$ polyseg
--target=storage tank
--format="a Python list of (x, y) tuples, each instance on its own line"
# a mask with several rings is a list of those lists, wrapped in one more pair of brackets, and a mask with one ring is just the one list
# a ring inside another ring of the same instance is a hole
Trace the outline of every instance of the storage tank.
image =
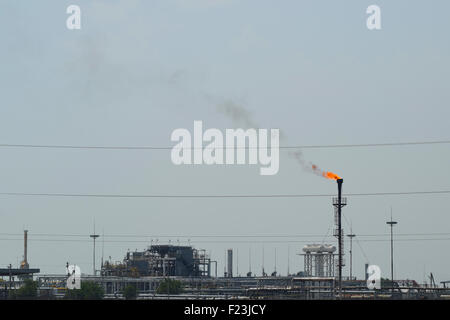
[(332, 245), (324, 244), (308, 244), (310, 245), (306, 245), (303, 247), (303, 251), (306, 253), (310, 252), (317, 253), (332, 253), (336, 251), (336, 247)]

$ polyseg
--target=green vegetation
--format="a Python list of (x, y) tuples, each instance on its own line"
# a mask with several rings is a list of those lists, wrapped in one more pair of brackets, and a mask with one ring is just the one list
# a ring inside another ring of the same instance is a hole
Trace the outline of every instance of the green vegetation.
[(81, 283), (81, 289), (77, 289), (67, 290), (65, 297), (65, 299), (76, 300), (99, 300), (103, 298), (104, 292), (103, 287), (98, 284), (94, 282), (86, 281), (82, 282)]
[(25, 279), (22, 287), (16, 290), (14, 290), (10, 291), (9, 296), (10, 299), (35, 299), (37, 296), (37, 290), (38, 286), (37, 282), (32, 280), (33, 279)]
[(156, 291), (157, 294), (179, 294), (183, 292), (183, 289), (181, 281), (180, 281), (173, 279), (166, 278), (166, 279), (162, 281)]
[(126, 300), (131, 300), (136, 299), (137, 295), (137, 289), (135, 285), (127, 285), (123, 291), (123, 296), (124, 296)]

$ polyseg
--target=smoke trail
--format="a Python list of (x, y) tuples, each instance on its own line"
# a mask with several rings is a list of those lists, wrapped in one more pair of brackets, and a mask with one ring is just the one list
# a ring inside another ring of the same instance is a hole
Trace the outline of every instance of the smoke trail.
[(298, 151), (290, 152), (289, 155), (294, 158), (300, 163), (304, 170), (310, 172), (328, 179), (336, 180), (341, 178), (339, 176), (329, 171), (326, 171), (321, 169), (316, 165), (311, 162), (308, 162), (304, 160), (302, 152), (300, 150), (296, 150)]
[(253, 121), (251, 117), (251, 113), (242, 105), (235, 102), (231, 100), (225, 100), (217, 104), (217, 109), (220, 113), (224, 114), (230, 118), (236, 125), (243, 125), (247, 128), (254, 128), (256, 129), (260, 127), (257, 123)]
[(297, 160), (304, 170), (313, 173), (317, 175), (322, 176), (324, 171), (322, 170), (316, 165), (310, 162), (308, 162), (304, 159), (303, 154), (300, 149), (295, 151), (293, 151), (289, 152), (289, 156), (292, 158)]
[[(220, 113), (224, 114), (230, 118), (234, 124), (239, 126), (243, 125), (247, 128), (260, 128), (260, 126), (252, 119), (251, 114), (242, 104), (239, 104), (231, 100), (225, 100), (218, 103), (216, 103), (217, 109)], [(288, 153), (289, 156), (297, 161), (305, 171), (330, 179), (339, 179), (340, 177), (331, 172), (325, 171), (321, 169), (315, 164), (311, 162), (305, 160), (302, 151), (299, 149)], [(286, 136), (280, 131), (280, 140), (285, 141), (287, 140)]]
[[(248, 129), (248, 128), (252, 128), (257, 129), (262, 127), (256, 122), (252, 119), (251, 112), (246, 109), (243, 105), (232, 100), (228, 99), (229, 100), (223, 100), (216, 104), (218, 112), (222, 113), (231, 119), (236, 126), (243, 126)], [(279, 128), (279, 135), (280, 141), (284, 141), (286, 139), (283, 131)]]

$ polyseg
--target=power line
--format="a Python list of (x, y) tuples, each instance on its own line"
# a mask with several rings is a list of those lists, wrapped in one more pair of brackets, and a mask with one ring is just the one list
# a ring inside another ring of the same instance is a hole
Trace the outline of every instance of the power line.
[[(5, 196), (14, 196), (59, 197), (80, 197), (103, 198), (295, 198), (318, 197), (331, 197), (336, 195), (334, 194), (277, 194), (231, 195), (218, 194), (214, 195), (188, 195), (162, 194), (158, 195), (144, 194), (97, 194), (75, 193), (36, 193), (14, 192), (0, 192), (0, 195)], [(417, 191), (395, 192), (356, 193), (349, 193), (343, 194), (348, 197), (355, 196), (382, 196), (405, 195), (416, 195), (439, 194), (450, 194), (450, 190), (438, 190), (434, 191)]]
[[(104, 234), (103, 238), (144, 238), (148, 240), (150, 238), (319, 238), (323, 237), (328, 238), (334, 238), (334, 235), (312, 234), (269, 234), (259, 235), (255, 234), (227, 235), (213, 234), (215, 235), (195, 234), (171, 234), (167, 235), (155, 234), (136, 234), (132, 235), (128, 234)], [(29, 236), (36, 237), (79, 237), (88, 238), (90, 234), (76, 234), (54, 233), (29, 233)], [(409, 236), (450, 236), (450, 232), (432, 232), (430, 233), (402, 233), (396, 234), (396, 237)], [(378, 234), (358, 234), (358, 237), (388, 237), (389, 233), (380, 233)], [(4, 233), (0, 232), (0, 235), (7, 236), (21, 236), (23, 233)]]
[[(37, 144), (10, 144), (2, 143), (0, 147), (7, 148), (30, 148), (53, 149), (87, 149), (110, 150), (169, 150), (173, 149), (173, 146), (114, 146), (92, 145), (59, 145)], [(439, 140), (437, 141), (420, 141), (404, 142), (382, 143), (352, 144), (338, 144), (316, 145), (303, 145), (281, 146), (278, 148), (283, 149), (312, 149), (335, 148), (352, 148), (375, 147), (405, 146), (422, 145), (450, 144), (450, 140)], [(248, 149), (251, 147), (242, 147)], [(194, 150), (194, 147), (190, 148)]]
[[(357, 236), (353, 235), (356, 241), (356, 242), (360, 249), (363, 255), (366, 260), (366, 262), (368, 262), (370, 261), (363, 248), (358, 238), (365, 235), (359, 235)], [(343, 215), (347, 224), (350, 229), (352, 228), (351, 224), (348, 220), (345, 214)], [(384, 236), (387, 234), (381, 234)]]
[[(360, 243), (360, 240), (357, 238), (359, 237), (355, 237), (356, 242), (360, 249), (362, 253), (366, 260), (366, 262), (369, 262), (370, 261), (365, 252), (363, 248)], [(363, 240), (361, 240), (361, 241), (365, 241)]]
[(321, 148), (348, 148), (371, 147), (382, 147), (397, 146), (420, 145), (443, 144), (449, 144), (450, 140), (443, 140), (441, 141), (425, 141), (405, 142), (383, 143), (361, 144), (348, 144), (314, 145), (297, 146), (285, 147), (288, 148), (300, 148), (304, 149)]
[[(305, 235), (307, 234), (301, 235), (248, 235), (250, 234), (242, 235), (179, 235), (174, 234), (172, 235), (139, 235), (117, 234), (105, 234), (104, 237), (107, 238), (116, 238), (114, 237), (123, 238), (186, 238), (284, 238), (307, 237), (309, 238), (314, 237), (320, 237), (324, 235), (311, 235), (313, 234)], [(88, 237), (90, 234), (74, 234), (52, 233), (28, 233), (34, 237), (47, 236), (70, 237)], [(0, 233), (0, 235), (15, 236), (19, 236), (23, 233)], [(447, 234), (450, 235), (450, 233)]]
[[(193, 243), (311, 243), (311, 240), (197, 240)], [(28, 239), (28, 241), (41, 242), (55, 242), (59, 243), (64, 242), (83, 242), (90, 243), (90, 240), (76, 239)], [(426, 241), (449, 241), (450, 238), (410, 238), (408, 239), (398, 239), (395, 241), (403, 242)], [(149, 241), (141, 240), (105, 240), (105, 243), (149, 243)], [(389, 242), (389, 239), (368, 239), (366, 240), (358, 240), (361, 242)], [(23, 241), (23, 238), (0, 238), (0, 241)], [(186, 243), (189, 241), (183, 241)]]

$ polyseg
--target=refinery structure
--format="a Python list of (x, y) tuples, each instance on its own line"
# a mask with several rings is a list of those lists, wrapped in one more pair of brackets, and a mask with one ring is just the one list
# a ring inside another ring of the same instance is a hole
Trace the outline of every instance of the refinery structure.
[[(338, 196), (332, 199), (335, 226), (333, 234), (336, 238), (336, 243), (311, 243), (298, 248), (296, 253), (303, 258), (303, 265), (297, 265), (295, 273), (282, 276), (275, 271), (269, 276), (263, 270), (261, 276), (252, 275), (250, 270), (244, 278), (233, 270), (233, 249), (227, 249), (223, 275), (218, 275), (217, 264), (205, 250), (188, 245), (152, 244), (142, 251), (128, 251), (124, 253), (123, 260), (115, 262), (110, 260), (102, 261), (99, 271), (95, 269), (95, 241), (99, 235), (90, 235), (94, 242), (93, 263), (93, 274), (78, 274), (79, 283), (94, 283), (102, 287), (105, 299), (123, 299), (125, 289), (131, 285), (137, 290), (137, 299), (243, 299), (429, 299), (450, 299), (450, 290), (447, 286), (450, 282), (444, 280), (439, 287), (433, 280), (429, 285), (420, 285), (415, 280), (385, 279), (378, 282), (369, 280), (368, 265), (365, 265), (365, 279), (358, 279), (352, 275), (344, 277), (342, 271), (345, 265), (344, 252), (344, 231), (341, 223), (342, 209), (347, 203), (347, 199), (341, 196), (343, 180), (339, 178), (337, 182), (338, 186)], [(74, 276), (67, 261), (67, 273), (57, 274), (41, 274), (39, 268), (31, 268), (28, 259), (28, 231), (24, 229), (24, 239), (23, 258), (19, 268), (8, 267), (0, 269), (0, 299), (6, 299), (16, 290), (20, 289), (27, 279), (34, 279), (37, 284), (39, 298), (57, 299), (64, 298), (69, 290), (73, 290)], [(182, 293), (172, 294), (158, 292), (158, 288), (168, 279), (176, 280), (183, 288)]]
[(119, 276), (131, 277), (135, 276), (167, 277), (175, 276), (182, 277), (211, 277), (211, 262), (209, 257), (204, 250), (198, 250), (188, 246), (158, 245), (151, 245), (148, 249), (140, 252), (127, 252), (126, 256), (122, 262), (114, 263), (107, 261), (102, 265), (101, 272), (102, 276)]
[[(342, 278), (340, 287), (338, 268), (338, 259), (335, 246), (328, 244), (311, 244), (303, 246), (298, 254), (303, 257), (303, 270), (289, 275), (264, 275), (255, 276), (249, 273), (245, 276), (236, 275), (233, 269), (233, 249), (227, 249), (225, 269), (222, 275), (217, 275), (217, 262), (210, 259), (204, 250), (186, 246), (165, 244), (163, 245), (151, 245), (145, 250), (125, 253), (123, 261), (118, 262), (104, 261), (97, 274), (80, 274), (80, 281), (96, 283), (104, 289), (104, 299), (124, 299), (123, 293), (127, 286), (133, 285), (138, 293), (138, 299), (301, 299), (430, 299), (446, 299), (450, 297), (450, 288), (446, 288), (446, 282), (442, 286), (420, 285), (414, 280), (395, 280), (391, 283), (383, 283), (380, 289), (368, 289), (368, 273), (364, 279), (346, 276)], [(37, 284), (40, 298), (63, 299), (70, 287), (70, 274), (40, 274), (38, 269), (25, 268), (27, 262), (21, 264), (25, 267), (18, 269), (0, 269), (0, 298), (7, 299), (9, 293), (20, 288), (26, 279), (34, 277)], [(166, 279), (177, 280), (183, 287), (183, 292), (179, 294), (159, 294), (158, 289)]]

